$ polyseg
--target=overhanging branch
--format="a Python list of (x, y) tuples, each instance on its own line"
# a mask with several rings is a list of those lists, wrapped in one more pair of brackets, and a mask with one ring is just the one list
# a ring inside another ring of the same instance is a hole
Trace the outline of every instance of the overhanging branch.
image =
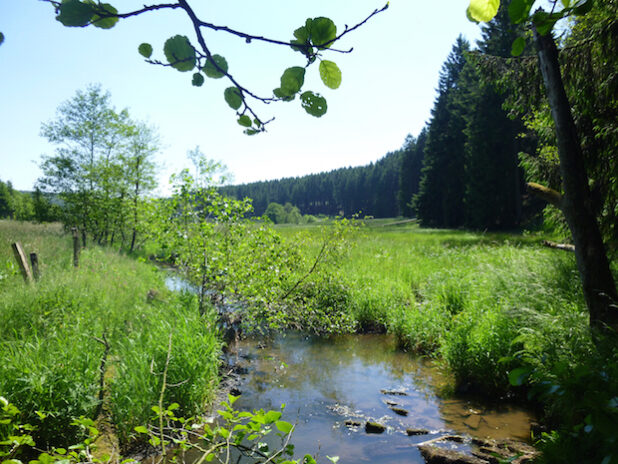
[(528, 190), (533, 194), (551, 204), (559, 209), (562, 209), (562, 195), (555, 190), (537, 183), (532, 182), (528, 182), (527, 185)]

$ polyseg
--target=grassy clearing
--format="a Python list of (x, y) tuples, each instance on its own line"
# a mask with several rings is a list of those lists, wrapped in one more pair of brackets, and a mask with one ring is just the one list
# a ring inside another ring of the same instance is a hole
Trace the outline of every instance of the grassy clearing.
[[(4, 275), (0, 282), (0, 395), (15, 403), (24, 414), (21, 420), (37, 426), (36, 444), (70, 443), (76, 438), (77, 428), (70, 425), (73, 418), (83, 416), (94, 418), (99, 410), (101, 366), (105, 351), (104, 340), (108, 342), (107, 367), (113, 374), (108, 385), (112, 420), (123, 444), (128, 442), (134, 426), (146, 423), (151, 414), (150, 407), (157, 404), (161, 387), (161, 375), (165, 364), (170, 334), (172, 338), (171, 360), (168, 371), (168, 383), (181, 385), (166, 390), (165, 403), (179, 402), (182, 414), (188, 417), (201, 411), (214, 392), (217, 385), (219, 343), (216, 336), (214, 313), (200, 317), (193, 297), (174, 294), (166, 290), (160, 273), (151, 265), (126, 258), (113, 251), (96, 248), (83, 250), (79, 270), (72, 267), (71, 239), (57, 226), (41, 226), (0, 221), (0, 267)], [(27, 252), (37, 251), (42, 265), (42, 279), (34, 285), (26, 286), (14, 267), (10, 242), (20, 240)], [(42, 421), (36, 411), (45, 412), (48, 416)]]
[[(430, 230), (404, 224), (390, 226), (372, 221), (351, 240), (348, 253), (331, 272), (337, 275), (347, 309), (359, 330), (381, 329), (395, 334), (402, 348), (438, 358), (454, 373), (458, 387), (473, 391), (482, 391), (498, 396), (514, 394), (533, 401), (543, 409), (545, 421), (554, 431), (536, 437), (547, 462), (613, 462), (608, 456), (618, 457), (618, 439), (615, 426), (618, 420), (618, 348), (610, 343), (600, 354), (588, 331), (588, 316), (573, 254), (543, 247), (540, 237), (505, 234), (483, 234), (460, 231)], [(288, 228), (279, 231), (290, 240), (305, 239), (307, 253), (316, 255), (321, 242), (314, 229)]]
[[(440, 356), (457, 376), (459, 383), (471, 383), (490, 390), (504, 390), (508, 384), (507, 374), (512, 364), (500, 362), (502, 358), (512, 356), (524, 346), (521, 336), (528, 332), (540, 352), (551, 346), (561, 346), (568, 351), (587, 352), (591, 347), (586, 327), (587, 317), (573, 255), (542, 247), (538, 238), (500, 234), (481, 234), (466, 232), (421, 229), (413, 225), (400, 225), (390, 228), (381, 223), (378, 227), (366, 227), (353, 239), (347, 256), (339, 264), (338, 277), (349, 293), (348, 308), (361, 329), (383, 328), (397, 335), (402, 347), (413, 351)], [(279, 231), (292, 241), (297, 233), (305, 237), (314, 229), (288, 228)], [(320, 242), (316, 237), (311, 251), (316, 253)], [(577, 342), (573, 341), (574, 330), (578, 335)]]

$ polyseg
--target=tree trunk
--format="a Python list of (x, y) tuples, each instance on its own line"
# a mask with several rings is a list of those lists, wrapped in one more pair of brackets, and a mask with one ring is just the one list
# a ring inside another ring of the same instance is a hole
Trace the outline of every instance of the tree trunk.
[(559, 203), (564, 214), (574, 242), (576, 259), (586, 302), (590, 315), (590, 324), (592, 329), (599, 329), (604, 332), (611, 328), (615, 332), (618, 327), (618, 311), (615, 306), (618, 300), (618, 295), (599, 228), (591, 204), (589, 185), (582, 153), (570, 107), (563, 84), (558, 59), (558, 51), (551, 33), (544, 36), (534, 30), (534, 36), (538, 51), (539, 63), (555, 127), (564, 195)]

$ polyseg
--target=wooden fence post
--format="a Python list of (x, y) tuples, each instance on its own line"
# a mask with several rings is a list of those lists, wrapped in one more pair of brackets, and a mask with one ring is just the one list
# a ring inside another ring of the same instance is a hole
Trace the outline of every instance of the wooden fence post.
[(76, 227), (74, 227), (70, 230), (72, 230), (73, 244), (73, 262), (75, 268), (79, 267), (80, 242), (79, 240), (78, 231)]
[(31, 271), (22, 246), (20, 242), (16, 242), (12, 244), (13, 251), (21, 271), (24, 279), (26, 283), (31, 283), (33, 279)]
[(37, 254), (35, 252), (31, 252), (33, 253), (30, 253), (30, 260), (32, 267), (33, 276), (36, 282), (37, 281), (38, 281), (40, 277), (40, 272), (38, 258)]

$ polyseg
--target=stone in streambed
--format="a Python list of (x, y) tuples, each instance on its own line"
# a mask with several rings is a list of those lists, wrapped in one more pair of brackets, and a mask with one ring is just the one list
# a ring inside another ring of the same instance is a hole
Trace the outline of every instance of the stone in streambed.
[(402, 416), (406, 416), (408, 415), (408, 411), (404, 409), (399, 407), (391, 406), (390, 409), (397, 414)]
[(427, 464), (487, 464), (488, 461), (471, 456), (455, 451), (428, 445), (423, 445), (418, 447)]
[(430, 433), (429, 430), (425, 429), (415, 428), (407, 428), (406, 430), (406, 434), (409, 436), (422, 435), (426, 435)]
[(349, 419), (345, 421), (345, 425), (349, 427), (359, 427), (363, 424), (360, 421), (351, 419)]
[(386, 426), (383, 425), (379, 423), (370, 421), (367, 421), (365, 425), (365, 432), (369, 434), (379, 434), (383, 433), (386, 429)]
[(381, 392), (382, 394), (387, 395), (406, 396), (408, 396), (408, 393), (404, 391), (394, 390), (390, 390), (382, 389)]

